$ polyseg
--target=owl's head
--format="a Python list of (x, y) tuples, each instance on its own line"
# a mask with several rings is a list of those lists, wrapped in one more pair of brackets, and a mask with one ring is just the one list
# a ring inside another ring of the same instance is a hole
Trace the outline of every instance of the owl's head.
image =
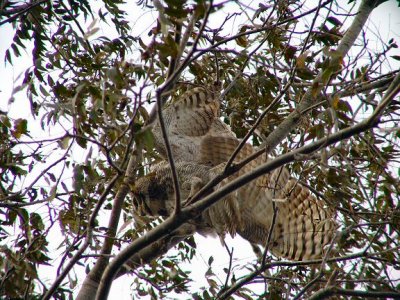
[[(131, 190), (133, 194), (133, 203), (135, 211), (140, 215), (155, 216), (169, 216), (173, 211), (175, 203), (175, 193), (174, 191), (172, 175), (169, 164), (166, 161), (156, 166), (152, 172), (137, 180)], [(208, 182), (209, 174), (209, 167), (190, 163), (183, 163), (181, 162), (176, 164), (176, 169), (180, 186), (181, 199), (184, 200), (188, 198), (194, 191), (199, 189), (199, 182), (204, 183)]]
[(133, 194), (133, 203), (135, 211), (141, 215), (160, 216), (168, 216), (172, 210), (171, 211), (170, 204), (170, 198), (173, 197), (173, 189), (171, 180), (160, 180), (159, 176), (157, 176), (156, 172), (151, 172), (137, 181), (131, 190)]

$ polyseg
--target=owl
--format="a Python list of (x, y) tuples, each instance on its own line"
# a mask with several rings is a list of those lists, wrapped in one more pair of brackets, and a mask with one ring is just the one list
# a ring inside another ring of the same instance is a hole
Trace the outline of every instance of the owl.
[[(333, 212), (311, 194), (308, 188), (299, 184), (297, 180), (291, 177), (287, 169), (282, 167), (264, 175), (229, 194), (203, 212), (197, 219), (192, 221), (199, 233), (210, 235), (216, 234), (223, 238), (227, 233), (233, 236), (237, 234), (252, 243), (263, 245), (274, 255), (294, 260), (305, 260), (319, 258), (323, 255), (325, 246), (331, 242), (335, 234), (337, 226)], [(163, 112), (173, 154), (180, 183), (182, 199), (188, 199), (212, 179), (223, 172), (226, 163), (240, 142), (229, 128), (219, 118), (219, 98), (211, 91), (201, 88), (197, 88), (184, 94), (180, 100), (165, 108)], [(168, 216), (174, 209), (174, 192), (171, 173), (168, 163), (164, 161), (153, 168), (152, 172), (137, 181), (132, 190), (134, 195), (134, 206), (139, 213), (154, 216)], [(213, 189), (218, 189), (240, 176), (253, 170), (268, 159), (260, 156), (234, 174), (224, 180)], [(158, 151), (165, 156), (165, 149), (158, 123), (154, 128), (155, 144)], [(236, 157), (236, 162), (250, 156), (256, 149), (246, 143)]]
[[(132, 186), (131, 191), (133, 194), (133, 206), (136, 214), (147, 216), (169, 216), (174, 210), (174, 203), (175, 194), (173, 185), (172, 174), (168, 162), (163, 161), (152, 168), (152, 171), (145, 176), (141, 178)], [(175, 167), (177, 171), (178, 179), (180, 183), (180, 191), (182, 199), (188, 199), (198, 191), (211, 179), (210, 174), (210, 167), (208, 166), (185, 162), (178, 162)], [(196, 231), (204, 235), (212, 235), (214, 231), (200, 216), (195, 220), (191, 220), (190, 224), (195, 226)]]

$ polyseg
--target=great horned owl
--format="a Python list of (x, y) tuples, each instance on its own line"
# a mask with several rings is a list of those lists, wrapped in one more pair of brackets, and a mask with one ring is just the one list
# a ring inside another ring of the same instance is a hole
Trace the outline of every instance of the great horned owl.
[[(135, 183), (131, 190), (133, 194), (133, 205), (136, 214), (150, 216), (169, 216), (174, 210), (174, 201), (175, 195), (172, 178), (172, 174), (168, 162), (163, 161), (152, 168), (152, 172), (141, 178)], [(177, 173), (180, 184), (180, 191), (182, 199), (188, 199), (198, 191), (211, 179), (210, 174), (210, 167), (193, 163), (181, 162), (177, 162), (176, 167)], [(191, 222), (196, 227), (196, 231), (204, 235), (213, 233), (215, 231), (201, 216)]]
[[(139, 179), (134, 185), (131, 190), (135, 196), (133, 204), (136, 211), (140, 212), (142, 214), (146, 214), (154, 216), (167, 216), (171, 214), (174, 208), (174, 198), (175, 196), (171, 173), (168, 162), (164, 161), (152, 167), (152, 171), (145, 176)], [(178, 178), (180, 185), (180, 191), (182, 199), (186, 199), (197, 191), (210, 180), (209, 174), (211, 168), (204, 165), (198, 165), (193, 163), (183, 162), (178, 162), (176, 165)]]
[[(249, 241), (266, 246), (273, 254), (294, 260), (303, 260), (321, 257), (324, 246), (331, 242), (336, 230), (336, 224), (332, 211), (326, 207), (311, 194), (309, 189), (299, 184), (295, 179), (291, 178), (286, 168), (281, 168), (262, 176), (228, 195), (210, 207), (195, 221), (197, 230), (204, 233), (216, 233), (223, 237), (225, 233), (238, 234)], [(181, 195), (183, 199), (192, 195), (212, 178), (221, 173), (231, 155), (239, 143), (233, 132), (219, 118), (219, 100), (212, 91), (201, 88), (197, 88), (184, 94), (182, 98), (163, 110), (167, 130), (174, 158), (178, 163), (176, 167), (181, 187)], [(171, 173), (167, 162), (163, 162), (154, 168), (152, 172), (138, 181), (133, 189), (135, 195), (137, 211), (150, 215), (168, 215), (172, 212), (174, 203), (174, 193)], [(251, 171), (265, 161), (265, 158), (258, 158), (248, 164), (238, 172), (223, 181), (215, 188), (217, 189), (244, 174)], [(154, 128), (155, 144), (158, 151), (165, 156), (165, 149), (158, 123)], [(235, 159), (241, 160), (255, 151), (251, 145), (246, 144)], [(265, 245), (271, 228), (271, 236), (269, 245)], [(276, 222), (272, 224), (274, 212), (276, 210)]]

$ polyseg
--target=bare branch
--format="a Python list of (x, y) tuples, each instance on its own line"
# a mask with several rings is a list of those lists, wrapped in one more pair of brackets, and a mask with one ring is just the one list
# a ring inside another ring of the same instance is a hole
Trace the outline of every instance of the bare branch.
[(386, 298), (399, 299), (400, 297), (400, 293), (398, 292), (391, 292), (367, 291), (344, 289), (343, 289), (332, 286), (319, 291), (309, 298), (307, 299), (313, 300), (317, 300), (331, 298), (331, 296), (338, 295), (368, 298)]

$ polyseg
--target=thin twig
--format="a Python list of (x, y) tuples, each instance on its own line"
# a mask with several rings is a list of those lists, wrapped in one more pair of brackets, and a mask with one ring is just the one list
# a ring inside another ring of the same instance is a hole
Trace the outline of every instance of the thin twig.
[[(172, 75), (175, 70), (176, 66), (176, 63), (179, 62), (179, 52), (177, 56), (176, 54), (176, 57), (172, 57), (172, 55), (168, 66), (167, 78), (168, 78)], [(175, 32), (174, 41), (176, 45), (179, 45), (181, 37), (181, 33), (182, 27), (180, 24), (177, 24), (175, 28)]]
[(161, 91), (157, 90), (156, 94), (157, 106), (157, 110), (159, 121), (159, 123), (166, 150), (168, 161), (169, 162), (172, 176), (175, 195), (175, 200), (174, 215), (179, 214), (181, 209), (181, 202), (180, 187), (174, 160), (173, 155), (169, 141), (168, 134), (166, 129), (164, 120), (162, 112), (162, 108)]
[(326, 288), (319, 291), (309, 298), (309, 300), (314, 300), (327, 299), (335, 295), (351, 296), (356, 297), (361, 297), (365, 299), (368, 298), (383, 298), (400, 299), (400, 293), (398, 292), (373, 291), (367, 291), (344, 289), (339, 288), (335, 286), (330, 287)]
[(228, 282), (230, 277), (230, 275), (232, 271), (233, 252), (233, 247), (230, 251), (227, 245), (224, 240), (224, 245), (227, 252), (228, 252), (229, 258), (229, 263), (228, 268), (226, 273), (226, 277), (224, 285), (221, 289), (218, 294), (222, 293), (228, 286)]
[(314, 26), (319, 15), (319, 12), (322, 6), (322, 4), (321, 0), (319, 0), (318, 6), (316, 7), (316, 11), (313, 19), (310, 26), (309, 31), (306, 37), (302, 48), (300, 52), (302, 54), (305, 52), (307, 45), (309, 39), (310, 39)]
[(317, 275), (316, 277), (306, 284), (302, 290), (293, 298), (293, 300), (297, 300), (301, 298), (300, 297), (318, 281), (323, 277), (323, 273), (321, 270)]

